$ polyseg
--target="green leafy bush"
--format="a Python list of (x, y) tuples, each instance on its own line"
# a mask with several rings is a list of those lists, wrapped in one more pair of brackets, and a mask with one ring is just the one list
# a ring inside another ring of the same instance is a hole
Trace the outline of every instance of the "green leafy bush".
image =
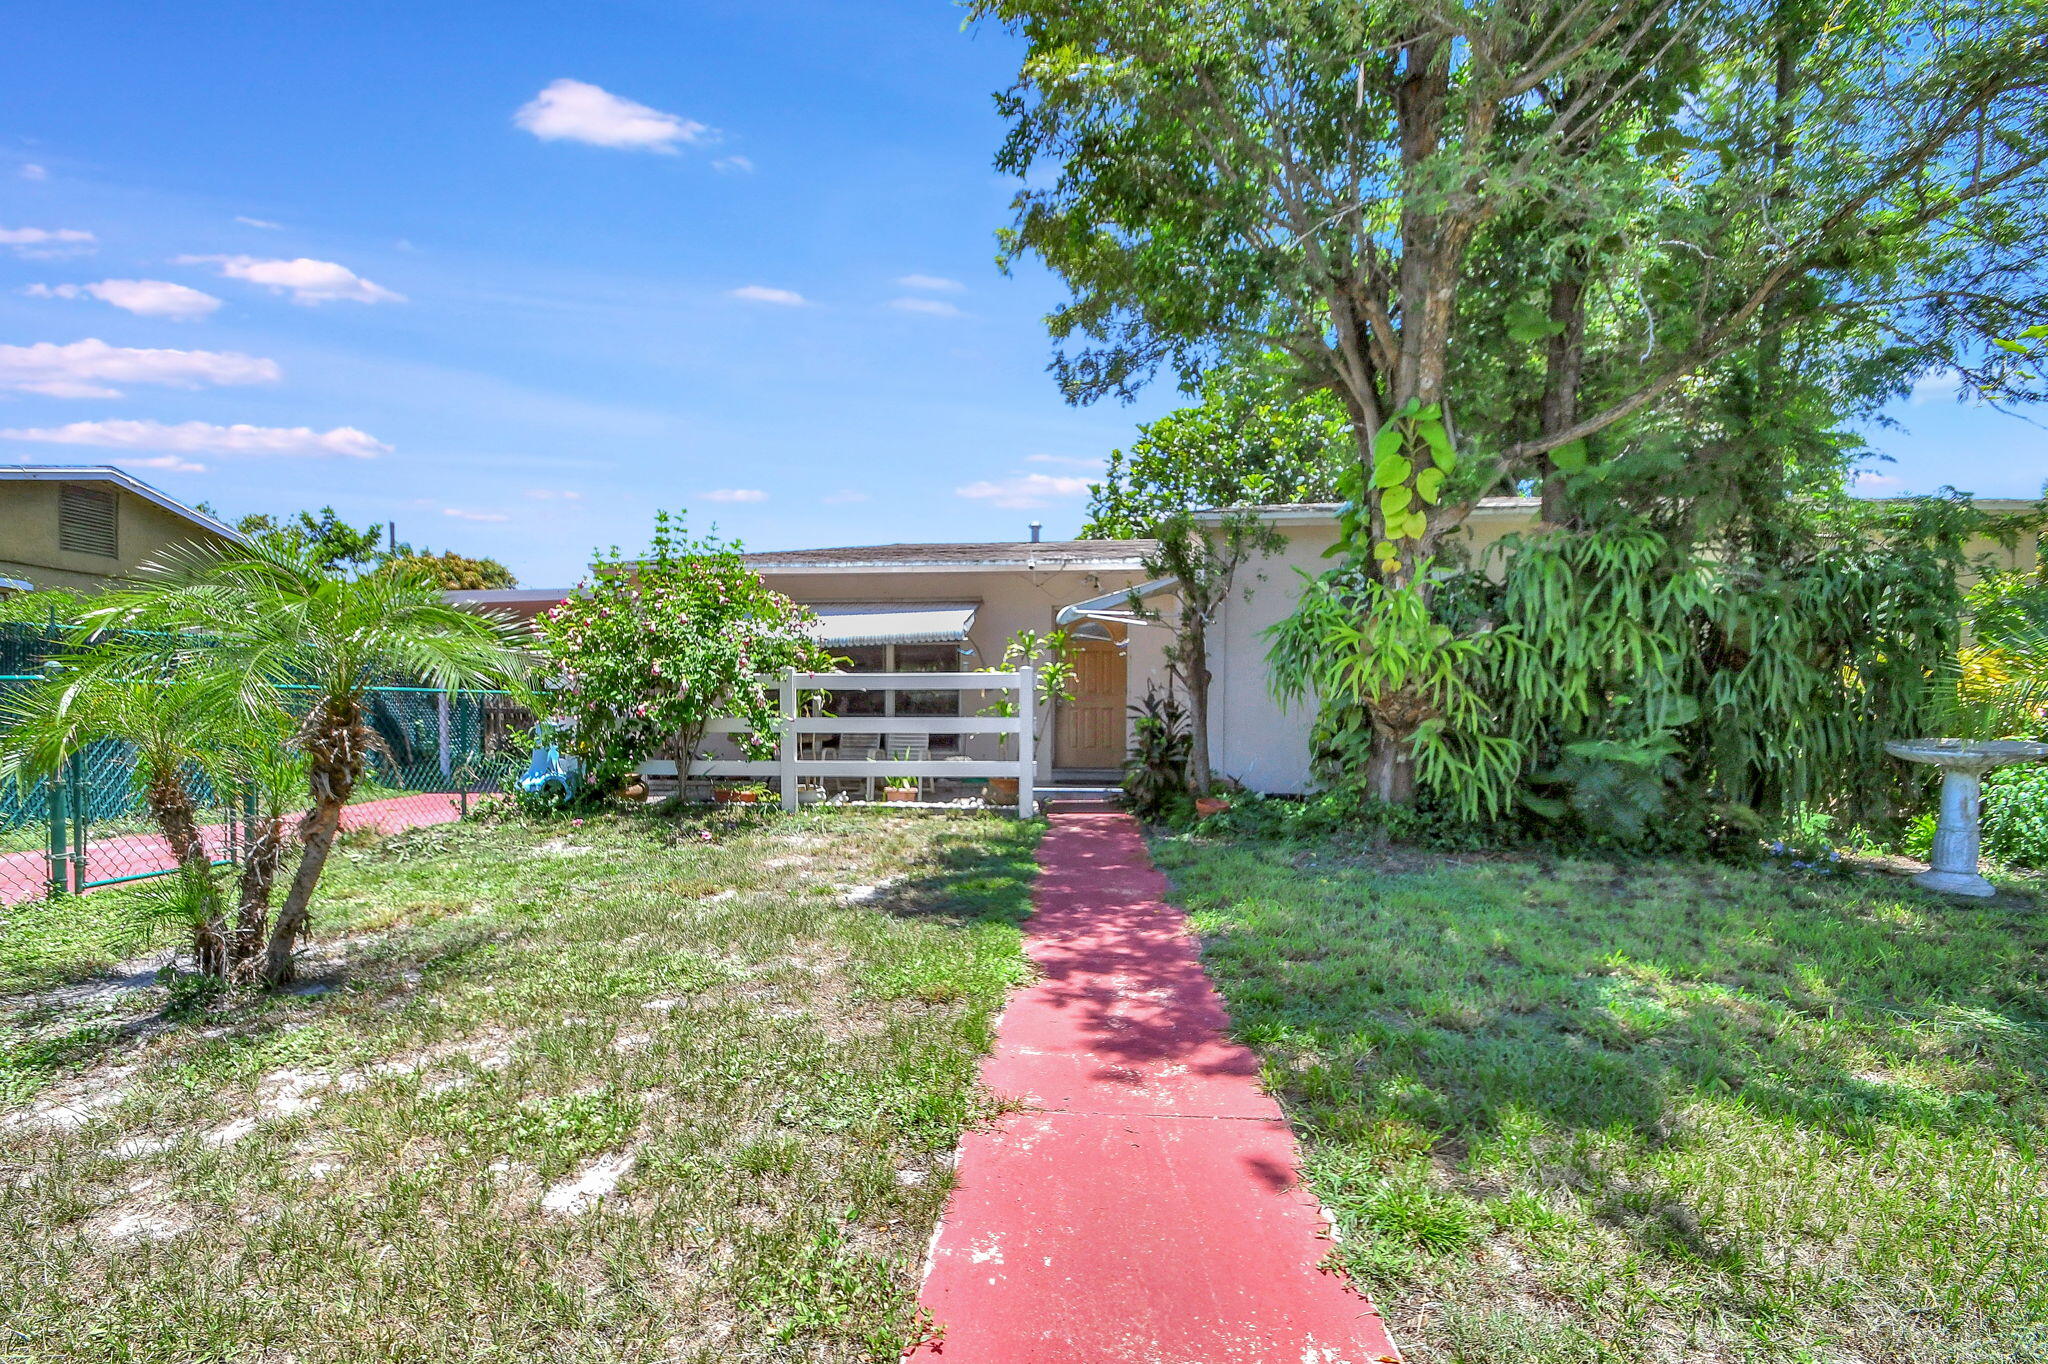
[(1185, 707), (1174, 697), (1149, 686), (1143, 701), (1130, 707), (1132, 742), (1121, 785), (1131, 809), (1142, 819), (1158, 821), (1183, 815), (1192, 805), (1188, 771), (1192, 745)]
[(2030, 764), (1994, 771), (1984, 781), (1983, 830), (1982, 849), (1989, 858), (2010, 866), (2048, 869), (2048, 766)]
[(776, 692), (757, 678), (789, 669), (822, 670), (829, 657), (806, 633), (810, 611), (767, 587), (745, 563), (735, 543), (689, 536), (681, 521), (659, 512), (649, 553), (636, 561), (625, 561), (615, 549), (595, 565), (592, 579), (537, 621), (536, 680), (543, 690), (534, 707), (568, 719), (572, 727), (562, 745), (585, 763), (594, 790), (602, 792), (650, 758), (666, 755), (685, 775), (712, 720), (728, 716), (745, 721), (752, 729), (734, 737), (752, 759), (771, 755), (779, 716)]

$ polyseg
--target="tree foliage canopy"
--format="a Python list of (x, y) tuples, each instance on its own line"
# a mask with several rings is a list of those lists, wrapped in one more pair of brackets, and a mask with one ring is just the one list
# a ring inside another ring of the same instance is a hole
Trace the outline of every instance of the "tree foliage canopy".
[(1327, 391), (1302, 392), (1289, 380), (1252, 365), (1234, 365), (1210, 372), (1203, 382), (1201, 403), (1176, 410), (1143, 426), (1129, 449), (1111, 452), (1102, 480), (1092, 487), (1084, 537), (1138, 538), (1155, 536), (1161, 524), (1182, 512), (1246, 505), (1329, 501), (1337, 495), (1338, 477), (1354, 450), (1343, 409)]
[[(1005, 251), (1042, 258), (1073, 290), (1052, 318), (1059, 382), (1074, 401), (1129, 394), (1163, 365), (1193, 377), (1230, 347), (1280, 347), (1345, 406), (1366, 463), (1383, 426), (1405, 410), (1438, 409), (1460, 458), (1439, 499), (1421, 498), (1413, 482), (1369, 487), (1360, 540), (1395, 544), (1390, 581), (1405, 583), (1480, 493), (1523, 479), (1571, 478), (1638, 458), (1653, 481), (1714, 450), (1672, 453), (1671, 433), (1695, 430), (1704, 405), (1725, 428), (1808, 400), (1785, 375), (1819, 388), (1822, 408), (1882, 400), (1925, 370), (1948, 367), (2002, 401), (2042, 396), (2017, 356), (1993, 343), (2044, 319), (2039, 243), (2048, 232), (2048, 65), (2042, 0), (1865, 0), (1845, 8), (1795, 0), (1626, 0), (1621, 4), (1320, 0), (980, 0), (974, 13), (1022, 33), (1029, 52), (1001, 107), (1012, 124), (999, 164), (1032, 180), (1018, 196)], [(1421, 522), (1378, 505), (1403, 487)]]

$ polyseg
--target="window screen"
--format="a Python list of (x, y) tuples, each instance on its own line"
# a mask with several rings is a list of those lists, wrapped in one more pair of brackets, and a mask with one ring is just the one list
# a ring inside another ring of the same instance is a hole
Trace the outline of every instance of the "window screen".
[(112, 491), (84, 486), (65, 484), (60, 486), (59, 519), (59, 547), (66, 551), (112, 557), (118, 557), (117, 520), (117, 497)]

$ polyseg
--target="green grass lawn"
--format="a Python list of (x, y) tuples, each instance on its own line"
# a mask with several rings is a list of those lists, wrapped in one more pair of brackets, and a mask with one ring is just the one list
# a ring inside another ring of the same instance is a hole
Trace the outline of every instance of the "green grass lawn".
[(2048, 905), (2013, 890), (1990, 905), (1937, 900), (1880, 875), (1827, 880), (1687, 865), (1383, 855), (1340, 845), (1162, 841), (1154, 849), (1193, 918), (1240, 1035), (1263, 1053), (1266, 1077), (1304, 1136), (1311, 1184), (1342, 1227), (1336, 1258), (1373, 1292), (1410, 1360), (1552, 1364), (1568, 1361), (1813, 1361), (1817, 1364), (2019, 1364), (2048, 1356)]
[(916, 1331), (913, 1294), (960, 1130), (982, 1110), (973, 1074), (1004, 991), (1024, 974), (1017, 925), (1027, 910), (1035, 827), (999, 817), (935, 818), (835, 811), (678, 824), (643, 816), (422, 829), (390, 840), (351, 839), (329, 870), (309, 986), (279, 998), (219, 1001), (142, 978), (118, 990), (91, 975), (159, 937), (127, 891), (9, 913), (0, 1104), (0, 1360), (889, 1360)]

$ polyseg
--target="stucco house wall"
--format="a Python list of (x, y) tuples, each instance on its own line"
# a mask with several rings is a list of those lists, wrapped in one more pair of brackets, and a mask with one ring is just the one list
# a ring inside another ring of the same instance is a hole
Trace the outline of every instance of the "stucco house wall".
[[(814, 606), (866, 604), (971, 603), (977, 608), (968, 635), (973, 654), (961, 662), (964, 670), (1001, 668), (1006, 641), (1023, 630), (1050, 631), (1059, 609), (1075, 601), (1137, 584), (1143, 577), (1138, 567), (986, 568), (959, 571), (875, 569), (826, 570), (790, 569), (763, 563), (757, 568), (767, 585), (801, 603)], [(1127, 650), (1127, 700), (1139, 697), (1155, 676), (1163, 686), (1165, 630), (1133, 628)], [(1051, 704), (1041, 698), (1035, 757), (1040, 780), (1050, 783), (1056, 758)], [(962, 751), (973, 758), (998, 758), (997, 735), (964, 736)], [(962, 714), (972, 714), (996, 697), (993, 693), (967, 692), (962, 695)]]
[[(1337, 541), (1337, 522), (1333, 506), (1272, 508), (1270, 518), (1285, 540), (1285, 549), (1253, 566), (1261, 575), (1247, 601), (1241, 588), (1223, 608), (1212, 645), (1211, 745), (1216, 771), (1266, 793), (1300, 793), (1311, 789), (1309, 738), (1314, 718), (1313, 701), (1289, 709), (1273, 698), (1268, 682), (1265, 631), (1289, 614), (1300, 594), (1304, 573), (1313, 578), (1329, 566), (1323, 553)], [(1535, 498), (1490, 498), (1474, 510), (1459, 534), (1475, 556), (1482, 556), (1506, 534), (1531, 528), (1540, 515)], [(2038, 567), (2038, 540), (2023, 536), (2014, 546), (2003, 546), (1985, 537), (1966, 544), (1967, 557), (1995, 569), (2028, 570)], [(2025, 501), (1982, 499), (1977, 505), (2000, 515), (2018, 513), (2034, 505)], [(1964, 576), (1965, 584), (1980, 576), (1972, 571)], [(1490, 561), (1498, 572), (1498, 555)]]

